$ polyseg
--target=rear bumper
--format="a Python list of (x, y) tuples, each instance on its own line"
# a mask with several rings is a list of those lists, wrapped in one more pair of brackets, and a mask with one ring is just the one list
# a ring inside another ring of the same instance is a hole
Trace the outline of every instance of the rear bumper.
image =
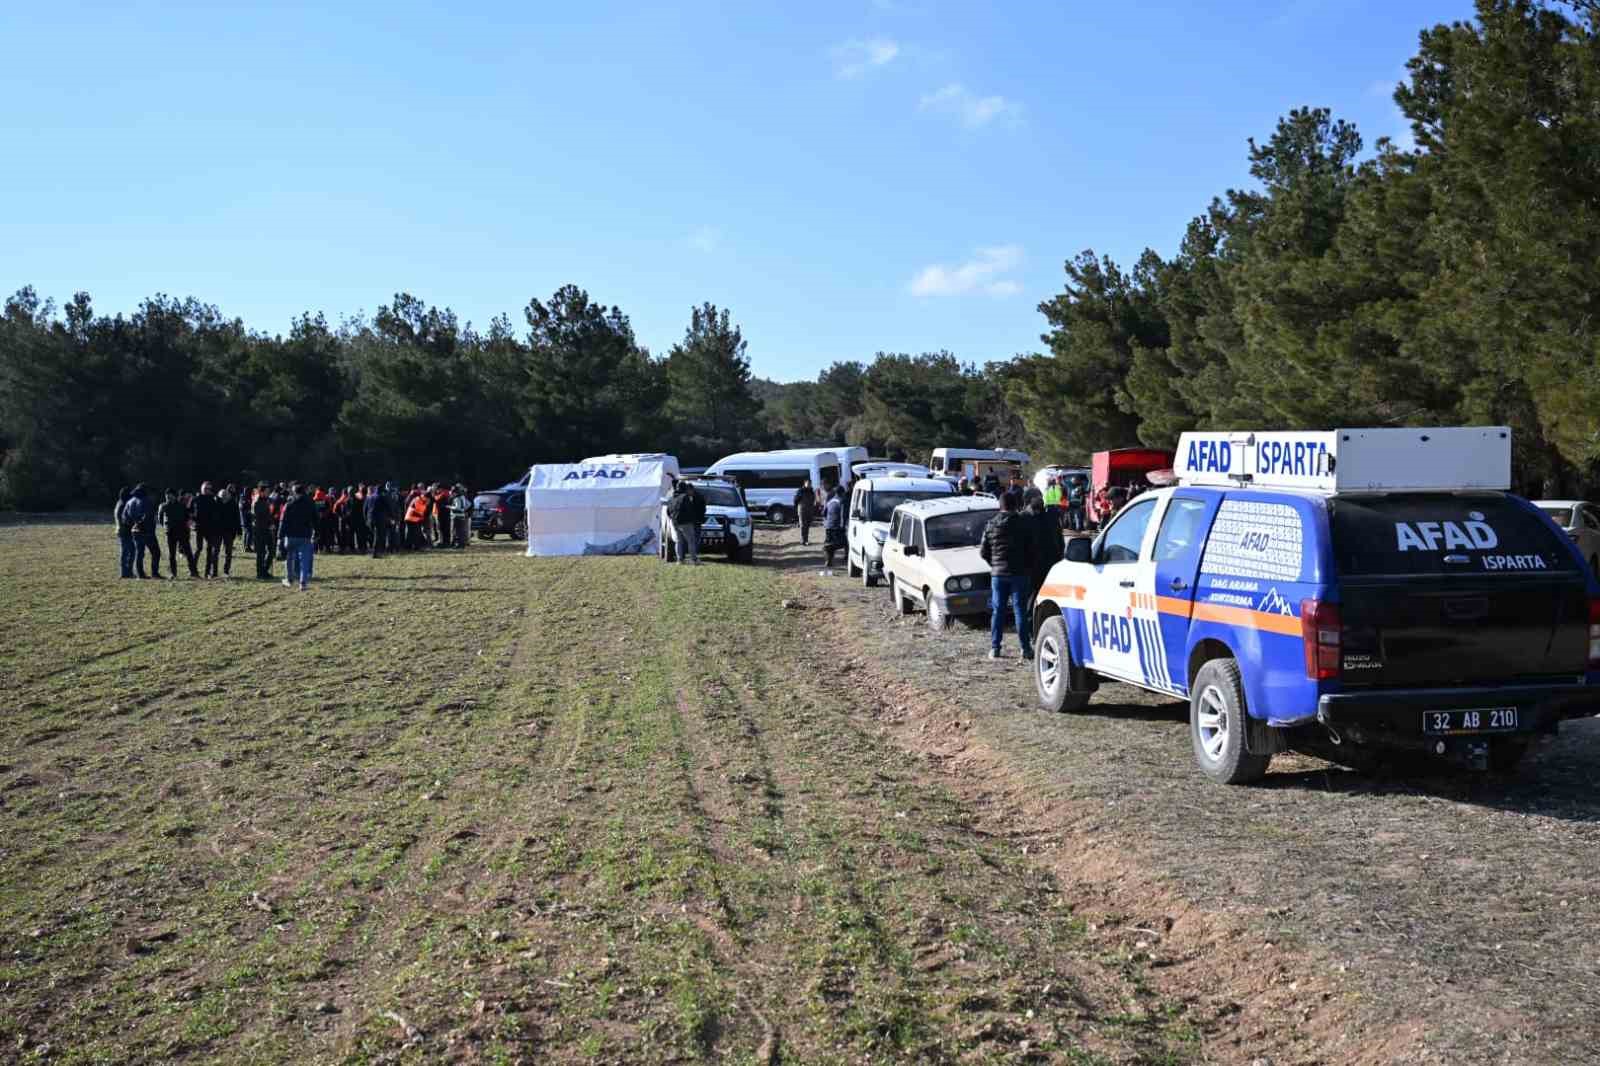
[(1415, 743), (1424, 740), (1423, 713), (1433, 711), (1516, 707), (1519, 726), (1514, 735), (1553, 732), (1561, 720), (1600, 715), (1600, 686), (1581, 684), (1549, 684), (1517, 686), (1482, 686), (1412, 690), (1377, 690), (1322, 695), (1318, 701), (1317, 720), (1326, 726), (1353, 733), (1352, 739), (1380, 742)]

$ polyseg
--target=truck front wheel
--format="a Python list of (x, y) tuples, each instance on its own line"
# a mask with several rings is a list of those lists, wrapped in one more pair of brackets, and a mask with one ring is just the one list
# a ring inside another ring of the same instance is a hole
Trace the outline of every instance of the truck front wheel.
[(1259, 780), (1266, 772), (1271, 756), (1248, 752), (1245, 747), (1246, 703), (1238, 664), (1232, 659), (1221, 658), (1208, 661), (1198, 671), (1191, 693), (1190, 721), (1192, 744), (1196, 761), (1203, 773), (1214, 781), (1225, 784), (1248, 784)]
[(1082, 710), (1088, 703), (1092, 692), (1086, 687), (1072, 687), (1083, 675), (1072, 665), (1064, 619), (1058, 614), (1044, 621), (1035, 637), (1035, 679), (1040, 705), (1051, 712), (1070, 713)]

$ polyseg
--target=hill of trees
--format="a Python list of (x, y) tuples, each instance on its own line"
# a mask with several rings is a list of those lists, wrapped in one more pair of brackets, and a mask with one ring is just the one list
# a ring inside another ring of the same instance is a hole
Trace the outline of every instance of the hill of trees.
[(745, 337), (727, 310), (708, 303), (692, 309), (682, 339), (661, 357), (639, 346), (625, 313), (570, 285), (481, 330), (406, 293), (367, 317), (330, 325), (322, 314), (303, 314), (286, 336), (253, 332), (207, 303), (154, 296), (130, 314), (99, 315), (81, 292), (59, 309), (26, 287), (0, 313), (0, 506), (33, 509), (102, 503), (119, 483), (194, 485), (201, 477), (460, 478), (474, 485), (497, 484), (534, 461), (569, 460), (597, 452), (666, 449), (699, 463), (740, 448), (846, 442), (920, 458), (936, 444), (1016, 445), (1048, 461), (1082, 461), (1091, 450), (1140, 443), (1170, 446), (1185, 428), (1501, 423), (1514, 426), (1520, 487), (1531, 493), (1581, 492), (1600, 478), (1600, 2), (1477, 0), (1475, 19), (1425, 30), (1394, 99), (1412, 125), (1412, 145), (1381, 139), (1369, 154), (1357, 129), (1320, 108), (1295, 109), (1248, 156), (1254, 187), (1220, 194), (1190, 223), (1170, 259), (1147, 250), (1129, 270), (1089, 249), (1067, 261), (1064, 291), (1042, 303), (1045, 351), (977, 367), (947, 353), (877, 353), (870, 362), (836, 361), (813, 381), (784, 384), (751, 378)]

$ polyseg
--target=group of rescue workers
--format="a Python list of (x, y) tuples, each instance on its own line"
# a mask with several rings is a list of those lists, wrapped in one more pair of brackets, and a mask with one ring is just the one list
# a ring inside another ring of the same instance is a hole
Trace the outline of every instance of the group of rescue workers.
[(161, 534), (165, 537), (169, 580), (176, 580), (180, 553), (192, 579), (230, 578), (235, 544), (242, 537), (244, 551), (255, 554), (257, 580), (272, 580), (272, 565), (279, 556), (285, 560), (284, 587), (309, 588), (316, 551), (383, 556), (385, 552), (466, 547), (470, 533), (471, 499), (463, 485), (417, 484), (403, 491), (392, 482), (351, 484), (344, 487), (261, 481), (252, 488), (229, 483), (219, 489), (207, 480), (196, 493), (167, 488), (158, 501), (143, 484), (119, 491), (113, 517), (120, 548), (120, 576), (125, 579), (161, 578)]

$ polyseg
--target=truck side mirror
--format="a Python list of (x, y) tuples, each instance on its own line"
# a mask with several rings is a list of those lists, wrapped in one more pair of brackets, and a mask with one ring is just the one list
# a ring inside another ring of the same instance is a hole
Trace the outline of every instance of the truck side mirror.
[(1065, 561), (1080, 563), (1090, 562), (1092, 558), (1092, 540), (1088, 537), (1079, 536), (1068, 539), (1065, 546)]
[(903, 554), (909, 557), (912, 556), (917, 556), (921, 554), (921, 549), (913, 544), (904, 545)]

